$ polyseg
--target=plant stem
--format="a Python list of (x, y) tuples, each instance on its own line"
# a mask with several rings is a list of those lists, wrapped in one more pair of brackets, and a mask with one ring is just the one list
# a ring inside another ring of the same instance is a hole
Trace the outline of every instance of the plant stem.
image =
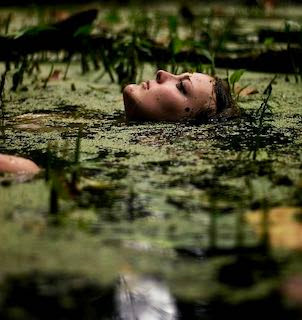
[(72, 173), (71, 187), (73, 191), (76, 191), (77, 189), (77, 185), (79, 178), (79, 168), (80, 154), (80, 150), (82, 131), (82, 125), (79, 129), (77, 137), (75, 150), (74, 161), (74, 169)]
[(0, 105), (1, 115), (3, 119), (4, 117), (4, 104), (3, 100), (4, 94), (4, 90), (6, 78), (7, 71), (6, 71), (2, 74), (0, 84)]
[(66, 80), (67, 79), (67, 75), (71, 62), (71, 55), (68, 59), (66, 66), (66, 68), (64, 73), (63, 80)]
[(48, 76), (45, 80), (44, 82), (43, 89), (46, 89), (48, 83), (53, 72), (54, 66), (53, 62), (51, 65), (51, 68)]

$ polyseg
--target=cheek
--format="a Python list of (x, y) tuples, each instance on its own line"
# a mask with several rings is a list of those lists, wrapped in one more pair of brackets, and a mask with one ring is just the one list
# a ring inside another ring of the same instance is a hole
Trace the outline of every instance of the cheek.
[(180, 95), (175, 92), (171, 90), (165, 90), (167, 91), (157, 93), (155, 96), (156, 104), (159, 109), (163, 112), (178, 112), (182, 111), (182, 113), (185, 106), (185, 99), (183, 99)]
[(154, 91), (150, 90), (150, 91), (142, 93), (139, 97), (141, 107), (145, 110), (151, 110), (155, 112), (161, 112), (168, 108), (168, 106), (172, 104), (171, 103), (170, 99), (167, 99), (167, 97), (165, 94), (158, 90)]
[(137, 96), (137, 90), (136, 85), (132, 84), (126, 86), (123, 91), (123, 95), (124, 103), (125, 107), (135, 107), (132, 105), (136, 104)]
[(140, 99), (142, 107), (149, 109), (156, 109), (160, 108), (161, 102), (161, 100), (160, 95), (156, 94), (151, 93), (153, 92), (149, 92), (142, 95), (141, 95)]

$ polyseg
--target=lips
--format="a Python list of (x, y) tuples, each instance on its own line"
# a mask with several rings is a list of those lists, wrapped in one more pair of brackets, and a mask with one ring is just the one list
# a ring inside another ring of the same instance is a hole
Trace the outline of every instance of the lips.
[(142, 84), (142, 86), (145, 90), (149, 90), (150, 86), (150, 81), (149, 80), (146, 82), (142, 82), (141, 86)]

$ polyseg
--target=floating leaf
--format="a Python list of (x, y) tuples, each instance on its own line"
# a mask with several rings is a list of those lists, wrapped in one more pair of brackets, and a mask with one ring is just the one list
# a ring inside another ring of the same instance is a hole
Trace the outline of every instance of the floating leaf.
[(242, 96), (248, 96), (254, 94), (259, 93), (259, 92), (255, 87), (247, 86), (242, 87), (238, 85), (235, 85), (235, 89), (234, 90), (237, 95)]
[(235, 83), (239, 81), (242, 76), (245, 72), (245, 70), (243, 69), (238, 69), (240, 70), (235, 70), (237, 71), (233, 72), (229, 79), (231, 85), (234, 86)]

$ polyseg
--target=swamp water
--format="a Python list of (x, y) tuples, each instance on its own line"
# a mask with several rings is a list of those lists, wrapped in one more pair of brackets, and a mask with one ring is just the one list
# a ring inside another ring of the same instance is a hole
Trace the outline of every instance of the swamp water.
[[(190, 123), (128, 123), (124, 120), (122, 99), (119, 86), (111, 83), (106, 76), (96, 82), (97, 74), (93, 71), (81, 76), (79, 62), (73, 62), (70, 67), (67, 80), (63, 80), (65, 65), (56, 62), (53, 69), (58, 70), (59, 77), (51, 79), (45, 89), (39, 80), (25, 79), (22, 87), (16, 92), (6, 91), (0, 135), (0, 152), (20, 155), (31, 159), (44, 169), (36, 178), (1, 175), (0, 198), (0, 315), (1, 319), (201, 319), (241, 318), (249, 319), (270, 317), (276, 319), (300, 319), (302, 283), (301, 264), (302, 207), (301, 126), (302, 118), (301, 83), (295, 83), (294, 76), (279, 75), (272, 84), (272, 93), (268, 103), (272, 112), (256, 113), (267, 94), (262, 94), (274, 75), (246, 72), (240, 81), (241, 86), (254, 86), (260, 93), (239, 98), (242, 116), (232, 121), (206, 124)], [(41, 79), (46, 78), (51, 64), (43, 64), (41, 68)], [(155, 69), (146, 64), (144, 78), (153, 77)], [(218, 70), (218, 74), (224, 77), (226, 70)]]

